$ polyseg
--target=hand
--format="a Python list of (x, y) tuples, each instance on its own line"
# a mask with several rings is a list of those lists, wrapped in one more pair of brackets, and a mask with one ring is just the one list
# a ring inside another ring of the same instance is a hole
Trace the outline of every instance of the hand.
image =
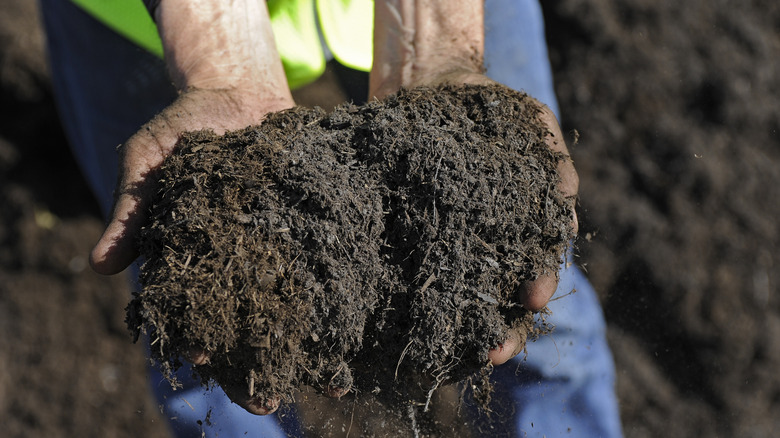
[[(187, 131), (211, 129), (218, 134), (260, 123), (268, 113), (289, 108), (294, 105), (275, 44), (265, 3), (252, 0), (234, 0), (230, 2), (207, 0), (165, 0), (159, 4), (155, 14), (171, 78), (181, 94), (177, 100), (144, 126), (121, 147), (120, 177), (116, 190), (116, 199), (110, 223), (91, 254), (90, 261), (94, 270), (103, 274), (113, 274), (122, 271), (137, 257), (136, 237), (147, 219), (145, 215), (155, 184), (154, 172), (172, 151), (181, 134)], [(277, 399), (259, 400), (249, 396), (244, 389), (224, 388), (232, 400), (252, 413), (265, 414), (272, 412), (279, 403)], [(188, 358), (196, 365), (209, 361), (207, 351), (191, 351)]]
[(90, 261), (95, 272), (107, 275), (119, 273), (137, 258), (138, 253), (135, 242), (141, 227), (146, 223), (146, 211), (150, 197), (154, 192), (154, 180), (149, 177), (172, 151), (180, 135), (185, 132), (210, 128), (218, 134), (260, 123), (267, 113), (293, 107), (292, 98), (275, 97), (262, 99), (257, 92), (243, 88), (230, 89), (191, 89), (181, 94), (177, 100), (144, 126), (120, 147), (120, 177), (116, 190), (115, 204), (110, 222), (91, 254)]
[[(579, 178), (575, 169), (555, 115), (549, 107), (537, 102), (542, 109), (541, 120), (547, 125), (549, 134), (546, 139), (547, 146), (554, 151), (563, 154), (564, 158), (558, 162), (557, 171), (560, 178), (558, 188), (566, 199), (570, 201), (572, 234), (576, 235), (578, 231), (578, 221), (575, 206), (579, 185)], [(536, 280), (528, 282), (522, 285), (519, 294), (520, 303), (527, 309), (535, 312), (539, 311), (545, 307), (556, 290), (558, 285), (557, 273), (539, 276)], [(524, 349), (525, 345), (519, 341), (517, 333), (509, 332), (509, 338), (495, 348), (490, 350), (488, 357), (493, 365), (503, 364), (518, 354)]]
[[(407, 0), (389, 0), (376, 3), (374, 39), (375, 43), (374, 64), (371, 71), (369, 96), (379, 98), (395, 92), (401, 87), (430, 86), (445, 84), (496, 84), (482, 74), (483, 68), (482, 62), (484, 49), (483, 4), (482, 0), (454, 0), (450, 2), (414, 2)], [(539, 102), (542, 111), (541, 119), (547, 126), (550, 134), (546, 140), (549, 148), (567, 157), (558, 163), (558, 171), (560, 178), (559, 188), (567, 199), (571, 201), (572, 227), (575, 234), (579, 230), (574, 206), (578, 190), (579, 181), (556, 118), (549, 108)], [(539, 311), (545, 307), (557, 288), (558, 280), (556, 273), (542, 276), (521, 286), (518, 299), (525, 308), (532, 311)], [(510, 332), (508, 338), (501, 344), (490, 350), (488, 357), (494, 365), (502, 364), (518, 354), (525, 348), (517, 333)]]
[(226, 131), (260, 123), (266, 114), (294, 106), (275, 45), (265, 2), (238, 0), (231, 2), (215, 2), (211, 0), (167, 0), (160, 3), (155, 15), (164, 49), (166, 62), (173, 82), (181, 92), (180, 97), (128, 140), (121, 148), (120, 178), (115, 194), (115, 204), (110, 223), (91, 254), (90, 261), (94, 270), (103, 274), (115, 274), (126, 268), (138, 256), (133, 242), (146, 218), (144, 214), (153, 185), (149, 176), (172, 150), (182, 132), (210, 128), (220, 135)]
[[(536, 101), (542, 112), (540, 117), (542, 122), (546, 124), (550, 134), (546, 138), (547, 145), (554, 151), (562, 154), (565, 158), (558, 163), (557, 170), (560, 177), (558, 188), (570, 202), (573, 234), (578, 234), (578, 222), (575, 207), (575, 201), (578, 193), (579, 179), (571, 159), (556, 117), (550, 108)], [(540, 276), (535, 280), (523, 284), (518, 292), (518, 299), (525, 308), (534, 312), (539, 311), (545, 307), (556, 290), (558, 285), (557, 273)], [(427, 85), (432, 86), (447, 84), (472, 84), (479, 85), (498, 84), (481, 74), (460, 70), (450, 72), (437, 77), (428, 77), (424, 83), (411, 84), (411, 86)], [(518, 354), (524, 349), (525, 345), (520, 339), (517, 333), (511, 332), (505, 341), (489, 351), (488, 357), (493, 365), (503, 364)]]
[[(120, 179), (116, 189), (116, 200), (110, 222), (91, 254), (90, 260), (94, 271), (106, 275), (120, 272), (136, 259), (138, 255), (136, 244), (138, 234), (147, 221), (146, 213), (150, 199), (155, 193), (154, 171), (172, 151), (180, 135), (184, 132), (209, 128), (220, 134), (226, 131), (260, 123), (267, 113), (282, 110), (294, 106), (292, 98), (260, 98), (257, 92), (242, 88), (238, 89), (192, 89), (181, 94), (177, 100), (144, 126), (121, 146)], [(279, 404), (278, 399), (260, 401), (241, 395), (239, 390), (224, 388), (232, 400), (254, 414), (263, 415), (273, 412)], [(196, 365), (204, 364), (209, 357), (201, 350), (190, 352), (188, 359)], [(247, 391), (243, 385), (240, 390)]]

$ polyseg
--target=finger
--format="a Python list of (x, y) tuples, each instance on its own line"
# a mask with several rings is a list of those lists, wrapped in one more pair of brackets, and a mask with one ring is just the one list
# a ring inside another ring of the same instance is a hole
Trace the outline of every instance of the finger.
[(246, 410), (252, 414), (262, 416), (274, 413), (280, 407), (280, 401), (279, 397), (275, 397), (266, 399), (254, 397), (247, 400), (246, 405), (239, 404)]
[(577, 196), (579, 184), (579, 178), (575, 169), (558, 122), (553, 112), (549, 107), (542, 105), (542, 112), (540, 116), (541, 121), (548, 127), (549, 134), (546, 139), (547, 144), (550, 149), (563, 155), (567, 158), (560, 161), (558, 165), (558, 172), (561, 179), (560, 189), (566, 198)]
[(560, 161), (557, 166), (557, 171), (561, 178), (559, 185), (559, 189), (563, 193), (571, 212), (571, 219), (570, 226), (572, 230), (572, 235), (577, 236), (579, 229), (579, 225), (576, 210), (577, 193), (579, 184), (579, 178), (573, 166), (571, 159), (565, 158), (564, 160)]
[(210, 362), (210, 357), (206, 350), (199, 348), (190, 348), (185, 354), (185, 359), (192, 363), (194, 365), (198, 366), (206, 364)]
[(507, 339), (503, 343), (499, 344), (496, 348), (492, 349), (488, 352), (488, 358), (493, 365), (500, 365), (506, 362), (513, 357), (512, 353), (516, 347), (516, 342), (511, 339)]
[[(175, 137), (156, 135), (150, 127), (168, 120), (161, 114), (128, 140), (120, 149), (122, 165), (120, 171), (121, 178), (117, 187), (117, 196), (109, 224), (90, 255), (90, 264), (96, 272), (106, 275), (113, 275), (127, 268), (138, 256), (136, 239), (146, 219), (146, 203), (150, 186), (150, 173), (161, 164), (164, 158), (164, 145), (175, 142)], [(163, 144), (158, 137), (165, 137)]]
[(328, 383), (323, 393), (328, 397), (333, 398), (339, 398), (347, 394), (351, 388), (353, 383), (353, 377), (350, 368), (346, 363), (342, 362), (337, 368), (335, 373), (330, 378)]
[(573, 205), (574, 203), (572, 202), (572, 221), (571, 225), (572, 229), (572, 233), (575, 237), (577, 235), (579, 230), (578, 217), (575, 206)]
[(523, 342), (520, 342), (517, 334), (514, 330), (510, 330), (508, 334), (508, 338), (488, 352), (488, 358), (493, 365), (500, 365), (507, 362), (521, 352), (524, 346)]
[(328, 385), (326, 392), (326, 396), (330, 398), (340, 398), (346, 395), (350, 391), (350, 387), (344, 387), (334, 386)]
[(105, 275), (112, 275), (120, 272), (129, 266), (139, 255), (134, 240), (143, 223), (137, 199), (129, 194), (123, 194), (118, 198), (111, 221), (90, 254), (90, 264), (95, 272)]
[(251, 396), (247, 393), (247, 389), (246, 385), (226, 385), (222, 385), (223, 390), (230, 400), (243, 408), (250, 413), (261, 416), (271, 414), (278, 409), (281, 403), (280, 397), (275, 395), (270, 397), (265, 397), (261, 395), (257, 395)]
[(555, 274), (540, 275), (536, 280), (523, 283), (520, 288), (520, 294), (519, 299), (521, 304), (527, 309), (534, 312), (539, 311), (545, 307), (557, 289), (558, 279)]
[(567, 147), (564, 140), (559, 124), (554, 114), (550, 108), (543, 105), (541, 117), (542, 122), (546, 124), (550, 133), (546, 139), (547, 144), (550, 149), (556, 152), (563, 154), (564, 158), (558, 162), (556, 170), (560, 178), (558, 187), (562, 194), (571, 202), (572, 218), (571, 227), (575, 236), (578, 232), (579, 228), (575, 206), (579, 185), (579, 178)]

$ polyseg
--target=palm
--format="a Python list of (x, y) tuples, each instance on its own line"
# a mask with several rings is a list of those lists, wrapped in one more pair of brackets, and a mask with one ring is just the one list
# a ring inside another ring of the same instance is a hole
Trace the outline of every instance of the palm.
[(115, 274), (126, 268), (138, 255), (135, 245), (135, 238), (146, 219), (145, 212), (149, 197), (154, 189), (153, 173), (173, 150), (180, 135), (185, 132), (212, 128), (218, 134), (261, 122), (266, 114), (293, 106), (292, 100), (282, 99), (269, 100), (253, 99), (251, 93), (243, 94), (238, 90), (221, 90), (191, 89), (184, 93), (173, 103), (143, 127), (120, 148), (121, 158), (120, 177), (117, 187), (115, 204), (110, 223), (91, 255), (91, 263), (96, 271), (103, 274)]

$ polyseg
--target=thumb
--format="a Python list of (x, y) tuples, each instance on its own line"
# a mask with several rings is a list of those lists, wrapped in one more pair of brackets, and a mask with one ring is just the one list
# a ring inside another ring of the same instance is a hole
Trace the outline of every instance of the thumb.
[(493, 365), (495, 366), (503, 364), (511, 359), (521, 352), (525, 346), (524, 338), (520, 337), (517, 331), (511, 329), (508, 333), (508, 337), (501, 343), (494, 348), (490, 349), (488, 353), (488, 358)]
[(543, 309), (557, 290), (558, 282), (558, 278), (556, 274), (543, 274), (534, 280), (523, 283), (520, 288), (520, 292), (519, 301), (526, 309), (537, 312)]
[(98, 242), (90, 253), (90, 265), (95, 272), (105, 275), (111, 275), (124, 271), (138, 256), (136, 245), (136, 239), (146, 220), (146, 209), (150, 192), (153, 186), (154, 172), (159, 166), (178, 138), (178, 130), (172, 126), (165, 114), (161, 113), (125, 142), (120, 148), (120, 177), (117, 185), (115, 202), (110, 221)]
[(122, 193), (117, 199), (111, 220), (100, 239), (92, 250), (90, 256), (90, 265), (95, 272), (105, 275), (111, 275), (121, 272), (131, 264), (138, 256), (135, 239), (144, 221), (141, 212), (145, 210), (141, 208), (139, 198), (128, 193)]

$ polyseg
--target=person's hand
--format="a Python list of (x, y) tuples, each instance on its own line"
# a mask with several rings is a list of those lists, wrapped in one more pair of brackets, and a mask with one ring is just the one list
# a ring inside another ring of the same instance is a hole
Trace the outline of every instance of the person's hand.
[[(208, 128), (218, 134), (260, 123), (266, 114), (292, 107), (294, 103), (291, 98), (262, 98), (256, 93), (246, 89), (192, 89), (181, 94), (177, 100), (144, 126), (121, 146), (120, 179), (116, 189), (116, 201), (110, 222), (91, 254), (91, 263), (94, 270), (102, 274), (112, 274), (122, 271), (139, 256), (136, 246), (138, 232), (147, 220), (146, 213), (151, 196), (155, 193), (154, 171), (172, 151), (181, 133)], [(259, 400), (246, 395), (246, 384), (232, 388), (223, 388), (232, 400), (253, 414), (262, 415), (272, 413), (279, 405), (279, 399)], [(194, 350), (185, 356), (194, 365), (201, 365), (208, 361), (208, 354), (202, 350)]]
[[(554, 151), (562, 154), (565, 158), (558, 163), (557, 170), (560, 180), (558, 188), (570, 202), (572, 222), (572, 234), (576, 235), (578, 231), (578, 222), (575, 207), (575, 201), (578, 193), (579, 179), (571, 159), (556, 117), (550, 108), (536, 101), (541, 110), (540, 120), (547, 126), (549, 134), (546, 139), (547, 145)], [(518, 301), (527, 309), (535, 312), (543, 309), (557, 289), (558, 278), (556, 273), (539, 276), (536, 280), (524, 283), (518, 292)], [(426, 78), (424, 82), (411, 84), (411, 86), (433, 86), (447, 84), (462, 84), (487, 85), (496, 83), (483, 75), (467, 71), (457, 70), (439, 76)], [(488, 357), (493, 365), (503, 364), (521, 352), (525, 346), (516, 332), (510, 331), (509, 336), (505, 341), (489, 351)], [(380, 91), (374, 95), (380, 95), (387, 94)]]
[[(570, 202), (572, 234), (576, 235), (578, 231), (578, 221), (575, 207), (579, 184), (579, 178), (575, 169), (556, 118), (551, 109), (543, 104), (539, 103), (542, 110), (541, 119), (547, 126), (549, 134), (546, 139), (546, 143), (553, 151), (563, 154), (565, 158), (558, 162), (557, 171), (560, 178), (558, 188), (565, 197)], [(556, 273), (539, 276), (536, 280), (524, 283), (519, 292), (520, 303), (527, 309), (535, 312), (543, 309), (556, 291), (558, 284), (558, 277)], [(519, 339), (518, 334), (510, 331), (508, 339), (489, 352), (489, 358), (494, 365), (503, 364), (521, 352), (525, 346)]]
[[(369, 97), (381, 98), (398, 91), (401, 87), (432, 86), (447, 84), (466, 84), (487, 85), (496, 83), (483, 75), (482, 65), (484, 41), (483, 18), (483, 5), (481, 0), (454, 0), (450, 2), (434, 2), (422, 4), (405, 0), (389, 0), (376, 3), (374, 64), (371, 72)], [(578, 224), (574, 207), (579, 185), (579, 180), (555, 115), (547, 106), (539, 103), (542, 121), (547, 125), (549, 134), (546, 140), (551, 149), (564, 155), (557, 168), (560, 179), (559, 188), (566, 198), (570, 200), (573, 234), (577, 234)], [(527, 310), (538, 311), (545, 307), (556, 290), (558, 283), (557, 273), (552, 273), (523, 284), (518, 292), (518, 300)], [(489, 351), (488, 357), (492, 364), (501, 365), (521, 352), (525, 346), (516, 332), (510, 332), (506, 340)]]
[[(218, 134), (260, 123), (268, 113), (289, 108), (294, 105), (275, 44), (265, 3), (252, 0), (234, 0), (230, 2), (207, 0), (165, 0), (159, 3), (154, 16), (158, 26), (171, 79), (180, 92), (177, 100), (144, 126), (120, 147), (120, 177), (116, 190), (115, 206), (107, 228), (91, 253), (90, 262), (95, 271), (102, 274), (113, 274), (124, 270), (137, 256), (136, 237), (147, 219), (145, 215), (155, 185), (154, 172), (173, 150), (181, 134), (188, 131), (210, 129)], [(233, 401), (251, 413), (262, 415), (272, 413), (279, 404), (278, 399), (260, 400), (247, 394), (246, 385), (228, 386), (224, 390)], [(208, 352), (196, 349), (189, 352), (186, 358), (195, 365), (202, 365), (209, 360)]]
[[(558, 188), (570, 203), (572, 235), (576, 235), (578, 231), (578, 221), (575, 207), (579, 185), (579, 178), (572, 161), (557, 119), (551, 109), (542, 103), (535, 101), (541, 110), (540, 120), (547, 126), (548, 134), (545, 141), (550, 149), (563, 155), (563, 159), (558, 162), (557, 171), (559, 178)], [(547, 304), (556, 291), (558, 284), (558, 277), (556, 272), (539, 276), (537, 279), (522, 284), (517, 296), (519, 301), (526, 309), (536, 312), (542, 310)], [(493, 365), (503, 364), (524, 350), (525, 345), (516, 332), (510, 331), (509, 336), (505, 341), (489, 351), (488, 357)], [(494, 82), (484, 76), (467, 73), (453, 72), (440, 79), (445, 83), (482, 84), (486, 85)]]
[(115, 204), (110, 222), (91, 254), (91, 265), (96, 272), (108, 275), (120, 272), (137, 258), (136, 237), (147, 219), (145, 215), (150, 196), (154, 193), (154, 178), (150, 178), (154, 171), (172, 151), (180, 135), (185, 132), (211, 128), (218, 134), (260, 123), (267, 113), (291, 108), (294, 104), (291, 98), (261, 98), (259, 93), (245, 88), (223, 89), (195, 89), (183, 92), (178, 99), (144, 126), (120, 147), (120, 177), (115, 194)]

